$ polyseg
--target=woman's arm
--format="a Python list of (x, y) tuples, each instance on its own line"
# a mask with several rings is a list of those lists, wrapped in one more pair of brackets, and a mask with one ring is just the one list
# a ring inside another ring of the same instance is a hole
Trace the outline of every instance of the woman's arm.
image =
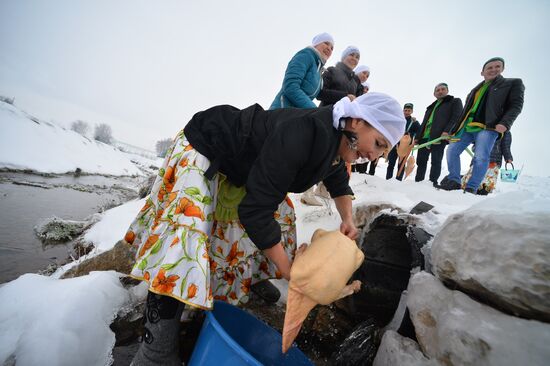
[(289, 259), (280, 241), (275, 246), (263, 250), (264, 254), (269, 258), (269, 260), (273, 262), (281, 273), (282, 277), (286, 279), (286, 280), (290, 280), (290, 270), (291, 264)]
[(301, 50), (292, 59), (289, 63), (285, 72), (282, 89), (284, 95), (295, 107), (302, 108), (315, 108), (317, 107), (312, 101), (310, 97), (302, 90), (301, 86), (309, 68), (313, 66), (314, 60)]
[(340, 231), (354, 241), (357, 237), (358, 231), (354, 224), (353, 220), (352, 205), (352, 199), (350, 195), (345, 195), (334, 198), (335, 204), (338, 211), (341, 217), (342, 221), (340, 227)]

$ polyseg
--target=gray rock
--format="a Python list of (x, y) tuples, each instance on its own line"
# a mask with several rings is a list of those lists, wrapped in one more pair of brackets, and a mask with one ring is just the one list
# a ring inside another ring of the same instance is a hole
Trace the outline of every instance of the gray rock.
[(94, 257), (88, 259), (67, 271), (61, 278), (70, 278), (77, 277), (89, 274), (92, 271), (104, 271), (113, 270), (120, 273), (129, 274), (135, 262), (135, 248), (128, 244), (124, 240), (120, 240), (113, 248)]
[(425, 272), (419, 272), (412, 277), (409, 284), (407, 303), (418, 341), (425, 355), (445, 365), (473, 365), (477, 366), (488, 365), (502, 366), (531, 365), (547, 365), (550, 358), (550, 324), (513, 317), (477, 302), (461, 292), (449, 290), (435, 277)]
[(157, 176), (159, 176), (157, 174), (153, 174), (153, 175), (148, 176), (140, 185), (138, 189), (138, 194), (139, 198), (145, 198), (151, 191), (153, 185)]
[[(503, 311), (526, 318), (550, 322), (550, 200), (542, 198), (537, 198), (526, 192), (514, 192), (514, 194), (501, 195), (492, 200), (487, 200), (463, 212), (449, 217), (444, 226), (434, 239), (431, 252), (433, 271), (441, 280), (458, 288), (464, 292)], [(521, 206), (516, 203), (521, 202)]]
[(373, 366), (392, 366), (396, 365), (419, 366), (436, 366), (441, 364), (435, 360), (428, 359), (422, 352), (418, 344), (410, 338), (403, 337), (396, 332), (391, 330), (385, 332), (383, 336), (375, 358), (373, 362)]
[(50, 241), (56, 241), (61, 242), (71, 240), (81, 234), (84, 230), (88, 223), (87, 221), (81, 221), (65, 220), (57, 217), (53, 217), (45, 220), (36, 226), (34, 228), (36, 234), (41, 240)]

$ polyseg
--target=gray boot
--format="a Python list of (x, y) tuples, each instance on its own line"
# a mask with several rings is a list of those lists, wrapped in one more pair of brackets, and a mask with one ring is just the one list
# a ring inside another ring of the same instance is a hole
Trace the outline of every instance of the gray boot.
[(151, 366), (155, 365), (178, 366), (182, 365), (179, 355), (179, 342), (180, 320), (185, 304), (167, 296), (163, 296), (148, 292), (147, 301), (145, 312), (145, 332), (139, 349), (132, 361), (131, 366)]

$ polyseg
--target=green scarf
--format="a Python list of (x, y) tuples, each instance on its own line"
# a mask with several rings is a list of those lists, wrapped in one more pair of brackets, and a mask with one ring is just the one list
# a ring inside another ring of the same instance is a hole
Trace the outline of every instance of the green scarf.
[(435, 113), (435, 111), (440, 104), (442, 103), (442, 99), (437, 101), (431, 113), (426, 126), (424, 134), (422, 138), (424, 139), (428, 139), (430, 138), (431, 126), (433, 122), (433, 118)]
[(473, 121), (476, 112), (480, 104), (482, 99), (488, 88), (491, 83), (491, 81), (484, 83), (482, 87), (480, 88), (476, 94), (475, 101), (473, 106), (469, 111), (467, 120), (465, 124), (465, 131), (472, 133), (477, 132), (482, 130), (483, 128), (479, 126), (471, 125)]

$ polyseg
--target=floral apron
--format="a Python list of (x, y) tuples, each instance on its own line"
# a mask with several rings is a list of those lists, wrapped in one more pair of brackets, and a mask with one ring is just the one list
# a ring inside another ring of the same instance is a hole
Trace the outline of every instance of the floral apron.
[[(219, 173), (210, 181), (203, 175), (210, 165), (210, 161), (194, 149), (185, 137), (182, 129), (169, 150), (146, 202), (126, 233), (125, 240), (137, 248), (136, 262), (131, 272), (132, 277), (149, 282), (150, 292), (172, 297), (186, 304), (203, 309), (212, 309), (214, 298), (234, 304), (247, 302), (251, 285), (265, 279), (282, 277), (276, 268), (251, 241), (237, 218), (226, 215), (216, 215), (219, 211), (218, 203), (226, 202), (223, 195), (233, 191), (223, 175)], [(296, 248), (296, 232), (294, 207), (287, 196), (275, 214), (275, 218), (281, 226), (283, 247), (292, 261)]]

